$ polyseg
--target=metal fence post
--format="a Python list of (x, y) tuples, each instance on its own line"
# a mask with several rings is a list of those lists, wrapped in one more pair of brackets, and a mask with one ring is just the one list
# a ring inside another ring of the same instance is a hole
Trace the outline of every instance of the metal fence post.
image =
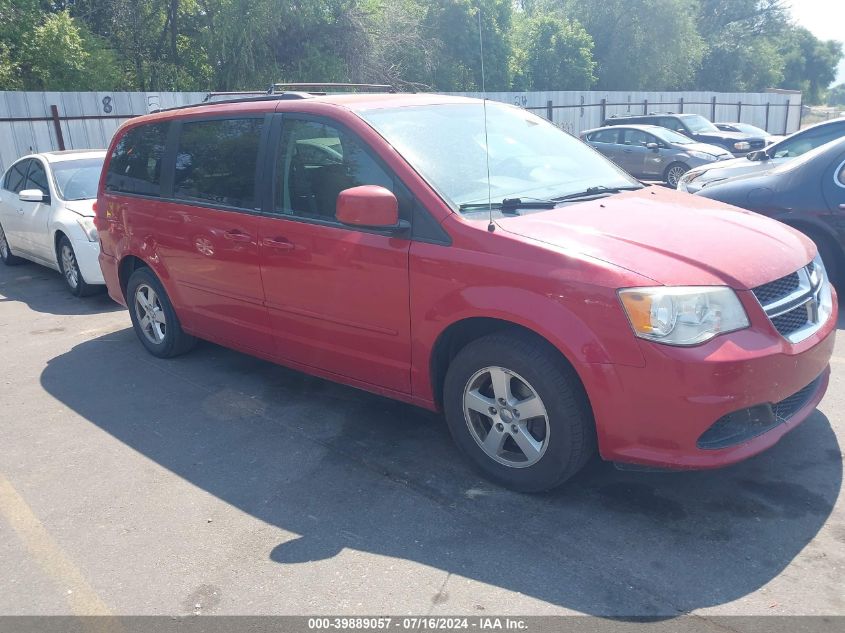
[(710, 118), (711, 122), (714, 122), (716, 118), (716, 112), (717, 98), (718, 97), (714, 96), (711, 99), (711, 114)]
[(681, 97), (679, 99), (679, 113), (684, 113), (684, 99), (685, 98)]
[(765, 130), (768, 131), (769, 129), (770, 106), (770, 101), (766, 103), (765, 114)]
[(643, 104), (643, 114), (646, 115), (648, 114), (648, 100), (646, 99), (644, 99)]
[[(790, 111), (790, 102), (787, 98), (787, 100), (784, 104), (785, 114), (784, 118), (783, 135), (787, 135), (788, 133), (789, 109)], [(799, 111), (799, 123), (800, 121), (800, 109)]]
[(600, 101), (600, 117), (601, 121), (600, 125), (604, 125), (604, 123), (606, 119), (606, 100), (607, 99), (603, 98)]
[(741, 122), (742, 102), (738, 100), (737, 105), (737, 122)]
[(58, 147), (59, 150), (64, 150), (66, 149), (57, 106), (52, 104), (50, 107), (52, 119), (55, 131)]
[(547, 118), (549, 121), (553, 121), (553, 102), (552, 100), (548, 100), (546, 106), (546, 110)]

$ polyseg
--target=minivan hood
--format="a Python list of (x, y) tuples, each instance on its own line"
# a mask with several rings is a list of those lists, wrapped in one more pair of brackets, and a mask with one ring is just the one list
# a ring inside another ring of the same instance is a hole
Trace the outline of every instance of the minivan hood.
[(65, 202), (65, 208), (84, 217), (95, 217), (94, 204), (97, 199), (88, 199), (84, 200), (76, 200)]
[(786, 275), (806, 265), (816, 253), (810, 241), (793, 229), (771, 219), (718, 202), (659, 187), (647, 187), (640, 190), (622, 193), (590, 201), (572, 204), (529, 215), (497, 220), (498, 225), (504, 230), (570, 253), (574, 252), (607, 262), (649, 278), (662, 285), (727, 285), (738, 290), (747, 290)]

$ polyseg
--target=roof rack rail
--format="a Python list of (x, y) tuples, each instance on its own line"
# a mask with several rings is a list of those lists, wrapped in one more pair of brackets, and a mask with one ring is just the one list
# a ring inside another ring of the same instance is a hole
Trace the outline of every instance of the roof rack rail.
[(386, 84), (346, 83), (274, 83), (269, 89), (266, 94), (277, 94), (286, 92), (286, 89), (291, 89), (295, 91), (303, 91), (315, 94), (324, 94), (328, 92), (388, 92), (393, 93), (397, 92), (393, 86)]

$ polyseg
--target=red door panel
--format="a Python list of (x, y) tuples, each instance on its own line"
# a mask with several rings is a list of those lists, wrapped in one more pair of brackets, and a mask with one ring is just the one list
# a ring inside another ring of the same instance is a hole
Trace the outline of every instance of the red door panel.
[(261, 264), (266, 300), (278, 355), (286, 359), (401, 392), (410, 392), (410, 339), (408, 261), (410, 244), (409, 240), (349, 230), (344, 228), (266, 216), (260, 220)]

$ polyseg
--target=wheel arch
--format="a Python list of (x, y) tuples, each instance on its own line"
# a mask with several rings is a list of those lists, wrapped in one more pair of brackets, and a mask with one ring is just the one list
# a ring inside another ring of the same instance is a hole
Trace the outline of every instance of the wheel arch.
[(125, 300), (127, 300), (127, 290), (129, 279), (134, 271), (140, 268), (151, 268), (151, 266), (141, 258), (131, 254), (123, 257), (120, 261), (118, 267), (118, 278), (121, 292)]
[(460, 351), (473, 341), (493, 333), (511, 332), (517, 335), (532, 339), (554, 352), (563, 364), (569, 368), (577, 378), (589, 404), (590, 400), (586, 385), (578, 370), (575, 362), (558, 346), (538, 331), (518, 322), (502, 318), (474, 316), (463, 318), (452, 323), (441, 332), (436, 339), (429, 358), (429, 375), (436, 408), (442, 411), (445, 378), (450, 363)]

